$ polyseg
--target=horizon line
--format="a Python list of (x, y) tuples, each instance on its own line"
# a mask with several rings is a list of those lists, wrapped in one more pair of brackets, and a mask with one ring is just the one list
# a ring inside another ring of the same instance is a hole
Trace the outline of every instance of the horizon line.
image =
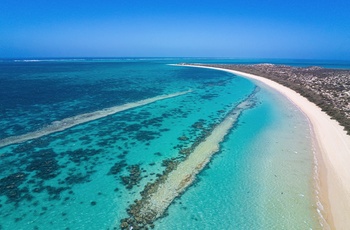
[(292, 57), (288, 58), (284, 58), (274, 57), (270, 58), (264, 57), (266, 58), (253, 57), (249, 58), (245, 57), (221, 57), (199, 56), (46, 56), (48, 57), (42, 56), (30, 56), (26, 57), (0, 57), (0, 60), (44, 60), (67, 59), (211, 59), (222, 60), (226, 59), (231, 60), (298, 60), (309, 61), (307, 60), (326, 61), (335, 61), (350, 62), (350, 59), (335, 59), (329, 58), (331, 59), (319, 58), (294, 58)]

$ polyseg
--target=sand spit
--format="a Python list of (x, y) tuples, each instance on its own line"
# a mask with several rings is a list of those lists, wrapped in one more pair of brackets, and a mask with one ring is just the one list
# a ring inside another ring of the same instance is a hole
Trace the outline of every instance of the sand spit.
[(0, 140), (0, 148), (8, 145), (15, 144), (38, 138), (47, 135), (67, 129), (80, 124), (92, 121), (98, 119), (120, 112), (137, 107), (149, 104), (157, 101), (179, 96), (191, 92), (191, 90), (180, 92), (170, 94), (157, 96), (155, 97), (142, 100), (135, 102), (124, 104), (125, 105), (116, 106), (93, 112), (87, 113), (64, 119), (59, 121), (55, 121), (43, 128), (39, 130), (25, 134), (17, 136), (13, 136)]
[(207, 164), (215, 153), (219, 151), (219, 145), (227, 134), (237, 121), (242, 112), (247, 109), (252, 108), (255, 104), (254, 97), (257, 91), (256, 89), (249, 97), (239, 104), (224, 118), (222, 122), (213, 127), (209, 133), (204, 137), (202, 142), (198, 143), (184, 161), (179, 162), (175, 162), (170, 166), (170, 170), (166, 169), (161, 177), (157, 181), (152, 184), (149, 183), (141, 193), (142, 199), (130, 206), (128, 210), (129, 218), (122, 219), (120, 227), (123, 229), (129, 229), (131, 226), (136, 229), (145, 229), (149, 226), (153, 227), (153, 222), (158, 218), (162, 216), (168, 207), (173, 201), (177, 197), (186, 190), (186, 188), (192, 184), (196, 176)]
[(316, 105), (309, 101), (304, 97), (292, 90), (271, 80), (255, 75), (237, 71), (211, 67), (199, 66), (191, 66), (214, 69), (229, 72), (244, 77), (259, 81), (276, 90), (293, 102), (308, 118), (312, 126), (316, 147), (316, 152), (315, 157), (319, 175), (316, 176), (319, 182), (320, 190), (318, 195), (322, 203), (319, 207), (318, 211), (323, 219), (325, 219), (326, 223), (322, 223), (325, 229), (338, 229), (342, 230), (349, 229), (350, 223), (350, 136), (346, 134), (343, 128), (339, 123), (332, 119)]

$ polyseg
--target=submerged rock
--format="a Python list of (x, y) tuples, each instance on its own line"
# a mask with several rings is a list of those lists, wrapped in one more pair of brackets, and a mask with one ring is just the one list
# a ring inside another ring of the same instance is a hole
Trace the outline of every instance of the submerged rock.
[(32, 158), (29, 164), (25, 169), (29, 172), (35, 171), (36, 173), (36, 177), (37, 177), (44, 180), (52, 179), (58, 175), (58, 171), (60, 168), (56, 159), (56, 153), (51, 149), (44, 149), (46, 150), (42, 150), (32, 153)]
[(111, 168), (107, 175), (115, 175), (120, 173), (125, 166), (126, 168), (127, 164), (126, 165), (125, 161), (121, 161), (116, 163), (111, 167)]
[(182, 136), (178, 138), (178, 140), (183, 141), (187, 141), (189, 138), (185, 136)]
[(2, 196), (6, 196), (10, 202), (18, 202), (24, 198), (28, 195), (28, 189), (24, 188), (21, 189), (20, 187), (24, 182), (29, 174), (26, 174), (21, 172), (17, 172), (1, 179), (0, 180), (0, 195)]
[(129, 190), (133, 188), (133, 186), (137, 185), (140, 181), (142, 179), (141, 174), (142, 170), (139, 165), (130, 165), (132, 166), (128, 166), (129, 175), (127, 176), (122, 176), (120, 177), (123, 184), (124, 185), (125, 185), (128, 190), (129, 188)]

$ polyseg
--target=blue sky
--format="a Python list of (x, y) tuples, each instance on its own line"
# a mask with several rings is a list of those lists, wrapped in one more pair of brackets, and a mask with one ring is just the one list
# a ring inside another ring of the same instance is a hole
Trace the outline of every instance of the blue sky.
[(275, 0), (230, 0), (197, 0), (108, 0), (92, 1), (62, 0), (58, 1), (40, 0), (0, 0), (0, 57), (136, 57), (220, 57), (243, 58), (292, 58), (343, 59), (350, 60), (350, 0), (345, 0), (302, 0), (287, 1)]

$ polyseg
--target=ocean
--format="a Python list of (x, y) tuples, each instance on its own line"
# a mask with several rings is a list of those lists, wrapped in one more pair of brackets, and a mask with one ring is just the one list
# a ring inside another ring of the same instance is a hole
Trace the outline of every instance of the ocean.
[[(0, 229), (119, 229), (125, 218), (132, 218), (128, 212), (141, 198), (148, 184), (159, 183), (159, 178), (163, 178), (170, 163), (186, 161), (194, 148), (207, 140), (215, 128), (226, 119), (240, 103), (252, 97), (253, 105), (242, 110), (222, 141), (216, 143), (219, 147), (208, 163), (195, 177), (193, 183), (174, 199), (163, 214), (147, 226), (162, 229), (321, 229), (317, 208), (314, 156), (309, 124), (306, 118), (293, 104), (276, 92), (256, 82), (221, 71), (189, 67), (168, 65), (183, 62), (208, 63), (261, 63), (257, 60), (183, 59), (167, 58), (144, 59), (138, 58), (118, 59), (24, 59), (0, 60)], [(342, 63), (337, 66), (331, 62), (259, 60), (264, 63), (269, 62), (299, 66), (319, 65), (345, 68), (348, 64)]]

